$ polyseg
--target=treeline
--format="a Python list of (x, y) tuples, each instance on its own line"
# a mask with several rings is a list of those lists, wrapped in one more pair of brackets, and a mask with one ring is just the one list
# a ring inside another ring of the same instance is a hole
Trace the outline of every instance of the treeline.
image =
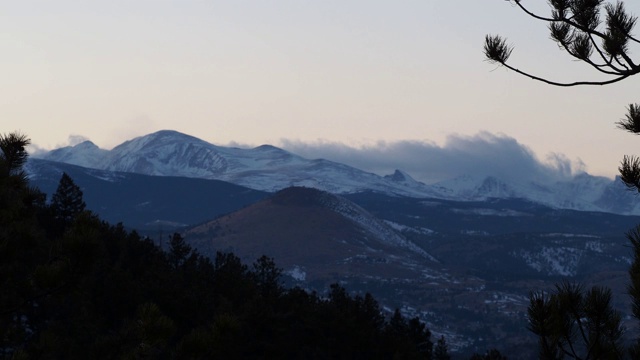
[[(450, 359), (444, 337), (433, 345), (430, 332), (418, 318), (407, 319), (398, 311), (386, 318), (372, 295), (352, 296), (340, 285), (332, 285), (326, 297), (298, 288), (286, 289), (281, 283), (281, 271), (269, 257), (262, 257), (249, 267), (232, 253), (218, 253), (214, 260), (201, 256), (176, 233), (170, 238), (168, 251), (164, 251), (136, 233), (126, 231), (122, 225), (110, 225), (85, 209), (81, 191), (65, 173), (50, 203), (38, 189), (30, 187), (22, 165), (26, 164), (28, 139), (19, 133), (0, 136), (0, 359), (212, 359), (282, 358), (293, 359)], [(488, 352), (486, 356), (473, 359), (490, 359)]]

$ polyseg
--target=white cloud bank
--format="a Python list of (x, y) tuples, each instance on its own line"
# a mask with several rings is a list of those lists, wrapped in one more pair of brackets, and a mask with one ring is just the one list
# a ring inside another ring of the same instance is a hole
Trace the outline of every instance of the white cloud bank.
[(506, 180), (523, 181), (533, 180), (542, 182), (566, 179), (585, 171), (585, 164), (579, 159), (572, 161), (562, 154), (554, 153), (548, 155), (544, 160), (540, 160), (530, 149), (513, 138), (505, 135), (497, 135), (485, 132), (472, 136), (450, 135), (442, 146), (431, 142), (421, 141), (406, 141), (384, 142), (358, 147), (353, 147), (340, 143), (321, 141), (309, 143), (284, 139), (279, 146), (289, 151), (309, 159), (320, 158), (342, 163), (382, 175), (391, 173), (396, 169), (403, 170), (418, 180), (429, 183), (452, 178), (462, 175), (493, 176)]

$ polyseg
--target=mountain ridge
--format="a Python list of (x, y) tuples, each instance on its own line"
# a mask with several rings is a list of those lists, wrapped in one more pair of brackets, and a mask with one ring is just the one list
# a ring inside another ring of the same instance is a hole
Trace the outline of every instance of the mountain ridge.
[(274, 192), (290, 186), (306, 186), (338, 194), (356, 193), (369, 190), (401, 196), (436, 198), (465, 201), (475, 201), (493, 198), (522, 198), (556, 208), (586, 211), (599, 211), (633, 215), (640, 215), (640, 205), (617, 178), (613, 180), (581, 173), (568, 180), (545, 182), (516, 182), (491, 176), (480, 176), (466, 175), (432, 184), (425, 184), (412, 178), (407, 172), (397, 169), (393, 174), (382, 176), (347, 165), (324, 159), (308, 159), (271, 145), (263, 145), (248, 149), (218, 146), (192, 136), (169, 130), (163, 130), (129, 140), (109, 150), (100, 149), (90, 142), (53, 150), (38, 156), (44, 159), (104, 170), (160, 176), (179, 176), (221, 180), (261, 191)]

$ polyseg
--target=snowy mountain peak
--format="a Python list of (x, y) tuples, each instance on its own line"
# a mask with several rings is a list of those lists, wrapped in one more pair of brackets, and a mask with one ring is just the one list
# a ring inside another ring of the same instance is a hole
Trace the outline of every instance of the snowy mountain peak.
[(109, 151), (101, 149), (92, 142), (90, 141), (85, 141), (74, 146), (69, 146), (53, 150), (41, 156), (47, 160), (62, 162), (85, 167), (92, 168), (100, 168), (108, 152)]
[(150, 175), (214, 178), (219, 174), (224, 172), (229, 165), (227, 160), (220, 153), (220, 149), (214, 145), (194, 137), (173, 131), (165, 130), (128, 141), (114, 148), (109, 155), (109, 161), (104, 167), (109, 170), (139, 173)]
[(88, 140), (86, 140), (74, 146), (76, 148), (79, 150), (81, 149), (84, 150), (99, 149), (97, 145), (96, 145), (92, 142)]
[(116, 153), (136, 151), (161, 147), (174, 144), (188, 144), (204, 146), (214, 146), (195, 137), (171, 130), (162, 130), (151, 134), (134, 138), (134, 139), (127, 141), (115, 147), (112, 151)]
[(474, 197), (479, 199), (494, 198), (500, 198), (517, 197), (515, 193), (507, 184), (492, 176), (489, 176), (484, 179), (480, 186), (475, 189)]
[(403, 171), (396, 169), (393, 174), (385, 175), (384, 178), (385, 179), (408, 186), (415, 186), (417, 187), (424, 186), (424, 183), (418, 181), (413, 178), (407, 173)]
[(266, 151), (264, 152), (273, 151), (285, 151), (281, 149), (271, 145), (265, 144), (259, 146), (254, 148), (254, 150), (259, 151)]
[(396, 169), (394, 173), (389, 175), (384, 176), (384, 178), (397, 182), (403, 182), (407, 181), (407, 179), (408, 175), (397, 169)]

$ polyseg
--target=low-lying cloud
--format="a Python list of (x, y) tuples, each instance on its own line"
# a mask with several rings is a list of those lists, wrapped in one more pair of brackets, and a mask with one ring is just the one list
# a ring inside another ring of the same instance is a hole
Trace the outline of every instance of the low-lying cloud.
[(551, 153), (542, 161), (526, 146), (509, 136), (482, 132), (473, 136), (450, 135), (443, 145), (422, 141), (406, 141), (382, 142), (360, 147), (352, 147), (341, 143), (321, 141), (310, 143), (288, 140), (281, 140), (281, 146), (291, 152), (310, 159), (321, 158), (342, 163), (381, 175), (390, 174), (396, 169), (403, 170), (416, 179), (427, 183), (431, 183), (463, 175), (494, 176), (507, 180), (520, 181), (536, 181), (541, 182), (567, 179), (585, 170), (585, 165), (581, 160), (572, 161), (562, 154)]

